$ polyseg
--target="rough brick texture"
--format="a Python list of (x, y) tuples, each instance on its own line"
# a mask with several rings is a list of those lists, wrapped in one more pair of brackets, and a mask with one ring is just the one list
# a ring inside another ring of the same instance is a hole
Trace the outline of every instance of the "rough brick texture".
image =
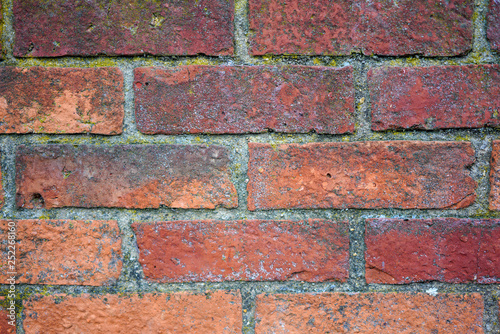
[[(0, 171), (0, 210), (3, 207), (4, 203), (4, 194), (2, 178), (2, 174)], [(0, 161), (2, 157), (2, 154), (0, 151)]]
[(14, 0), (14, 27), (16, 36), (14, 46), (14, 55), (22, 57), (53, 57), (69, 55), (136, 55), (141, 54), (164, 55), (192, 55), (196, 54), (219, 55), (229, 55), (233, 53), (233, 26), (234, 4), (232, 0), (169, 1), (135, 0), (121, 2), (98, 0), (61, 2), (57, 0), (40, 1), (36, 0)]
[(242, 280), (246, 281), (287, 280), (298, 280), (312, 282), (335, 280), (345, 281), (348, 276), (349, 260), (349, 247), (348, 224), (322, 220), (312, 220), (296, 222), (288, 221), (249, 221), (232, 222), (210, 221), (186, 221), (144, 224), (140, 223), (133, 224), (140, 253), (139, 261), (142, 265), (144, 274), (148, 279), (160, 282), (225, 281)]
[(500, 211), (500, 140), (494, 140), (492, 143), (492, 149), (490, 165), (490, 185), (489, 206), (490, 210)]
[(0, 67), (0, 133), (89, 133), (110, 135), (121, 133), (124, 114), (124, 108), (123, 75), (118, 68), (50, 68), (34, 67), (28, 68)]
[(488, 13), (487, 18), (487, 25), (488, 23), (487, 32), (487, 37), (490, 42), (492, 49), (496, 51), (500, 51), (500, 2), (496, 0), (490, 0), (490, 4)]
[(474, 162), (474, 152), (470, 144), (465, 142), (438, 142), (389, 141), (381, 142), (286, 144), (274, 147), (269, 144), (249, 143), (249, 161), (248, 206), (249, 210), (264, 209), (291, 208), (460, 208), (470, 205), (475, 199), (476, 182), (470, 177), (467, 168)]
[[(15, 270), (17, 274), (16, 283), (67, 285), (96, 285), (112, 284), (117, 281), (122, 268), (121, 251), (121, 241), (116, 221), (85, 221), (63, 220), (10, 220), (16, 223), (16, 263)], [(0, 233), (4, 263), (7, 263), (9, 220), (1, 220), (0, 225)], [(0, 283), (8, 285), (9, 271), (8, 265), (0, 268)]]
[(255, 55), (270, 54), (349, 55), (353, 52), (360, 52), (364, 54), (399, 55), (422, 54), (426, 56), (449, 56), (463, 54), (470, 50), (472, 45), (472, 26), (473, 0), (456, 0), (447, 2), (436, 0), (407, 0), (399, 1), (377, 0), (368, 2), (345, 0), (335, 1), (321, 0), (312, 2), (304, 0), (292, 0), (285, 2), (278, 0), (249, 0), (250, 11), (251, 53)]
[(271, 333), (308, 333), (312, 334), (335, 333), (398, 333), (402, 334), (425, 333), (483, 333), (482, 327), (483, 303), (481, 295), (477, 294), (464, 295), (446, 294), (441, 294), (434, 297), (426, 294), (390, 293), (345, 294), (341, 293), (325, 293), (323, 294), (292, 294), (258, 295), (256, 303), (256, 334)]
[(500, 283), (500, 220), (478, 220), (447, 218), (422, 220), (384, 219), (368, 220), (365, 233), (366, 245), (365, 259), (366, 263), (366, 283), (376, 283), (401, 284), (434, 280), (452, 283), (466, 283), (470, 282), (487, 283)]
[(99, 207), (156, 208), (162, 205), (175, 208), (214, 208), (218, 206), (237, 207), (237, 194), (228, 169), (229, 159), (227, 150), (222, 146), (144, 145), (90, 146), (52, 145), (24, 146), (20, 145), (18, 149), (16, 160), (16, 202), (18, 207), (27, 208), (43, 207), (48, 208), (72, 206), (77, 207)]
[[(3, 24), (4, 26), (3, 14), (2, 3), (0, 3), (0, 35), (3, 35)], [(1, 41), (0, 39), (0, 59), (3, 59), (4, 57), (3, 41), (3, 37)]]
[(79, 333), (128, 333), (132, 334), (153, 333), (177, 333), (181, 334), (196, 333), (204, 334), (209, 333), (233, 334), (241, 333), (242, 321), (241, 296), (238, 291), (232, 292), (216, 291), (203, 294), (180, 293), (132, 295), (119, 296), (110, 294), (89, 296), (85, 294), (75, 297), (60, 295), (42, 297), (36, 296), (24, 301), (24, 329), (26, 333), (40, 334)]
[[(10, 307), (10, 301), (13, 299), (6, 299), (4, 296), (0, 297), (0, 302), (1, 302), (3, 306), (0, 306), (0, 333), (5, 334), (15, 334), (16, 332), (16, 326), (11, 324), (8, 323), (12, 321), (13, 320), (7, 317), (10, 315), (10, 310), (7, 310), (7, 307)], [(15, 317), (15, 315), (12, 316)]]
[(354, 131), (354, 88), (352, 67), (337, 69), (321, 67), (291, 66), (272, 67), (264, 66), (199, 66), (195, 65), (168, 69), (162, 68), (140, 68), (135, 70), (135, 99), (137, 124), (140, 131), (147, 134), (212, 133), (257, 133), (269, 130), (281, 132), (315, 132), (334, 134)]
[(426, 130), (448, 128), (475, 128), (487, 126), (498, 127), (500, 123), (500, 98), (500, 67), (496, 65), (472, 66), (435, 66), (419, 68), (407, 68), (389, 67), (370, 70), (368, 74), (368, 78), (372, 107), (372, 129), (377, 131), (381, 130), (417, 128)]

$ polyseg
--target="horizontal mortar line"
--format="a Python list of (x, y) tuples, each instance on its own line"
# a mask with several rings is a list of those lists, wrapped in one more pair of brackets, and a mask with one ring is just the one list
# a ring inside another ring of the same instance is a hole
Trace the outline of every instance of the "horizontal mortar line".
[[(337, 293), (403, 293), (407, 292), (426, 293), (430, 289), (436, 289), (437, 294), (448, 293), (477, 293), (487, 294), (498, 290), (499, 286), (489, 286), (485, 284), (471, 283), (450, 283), (434, 281), (396, 285), (366, 284), (361, 288), (357, 284), (347, 283), (328, 282), (314, 283), (295, 281), (282, 282), (276, 281), (243, 281), (221, 282), (184, 282), (164, 284), (152, 283), (142, 280), (142, 287), (134, 287), (130, 290), (126, 289), (118, 284), (110, 286), (62, 285), (24, 284), (16, 284), (16, 290), (31, 291), (41, 290), (45, 292), (56, 293), (74, 293), (75, 288), (80, 289), (79, 293), (108, 294), (155, 292), (159, 293), (184, 292), (202, 292), (217, 290), (228, 290), (241, 289), (245, 287), (250, 287), (258, 293), (287, 293), (291, 294), (332, 292)], [(0, 294), (7, 292), (11, 285), (0, 284)]]
[[(49, 57), (23, 58), (17, 57), (7, 58), (0, 61), (0, 66), (24, 66), (29, 67), (34, 66), (57, 67), (66, 66), (77, 67), (114, 67), (122, 65), (155, 66), (163, 65), (167, 67), (186, 66), (185, 62), (211, 62), (215, 65), (231, 66), (244, 65), (254, 66), (261, 65), (278, 65), (273, 63), (277, 62), (283, 65), (296, 63), (301, 66), (300, 62), (318, 60), (326, 64), (307, 64), (306, 66), (335, 68), (344, 67), (341, 63), (334, 66), (328, 65), (333, 61), (337, 63), (354, 62), (379, 66), (384, 65), (410, 67), (437, 65), (450, 65), (449, 62), (456, 62), (460, 65), (484, 65), (498, 62), (498, 59), (486, 60), (470, 60), (475, 53), (471, 50), (470, 54), (444, 57), (439, 56), (435, 57), (417, 55), (391, 56), (376, 55), (370, 56), (355, 54), (347, 56), (321, 55), (270, 55), (241, 57), (237, 56), (208, 56), (204, 55), (182, 56), (108, 56), (66, 56), (53, 58)], [(401, 64), (390, 64), (396, 61), (405, 63)], [(102, 62), (117, 62), (114, 64), (108, 63), (98, 64)], [(497, 56), (493, 52), (492, 57)]]
[[(363, 219), (375, 218), (382, 216), (389, 218), (398, 218), (397, 216), (404, 218), (411, 216), (428, 216), (432, 218), (446, 217), (465, 218), (477, 218), (471, 216), (471, 208), (453, 209), (401, 209), (393, 208), (371, 209), (334, 209), (330, 208), (320, 209), (277, 209), (271, 210), (249, 211), (245, 208), (236, 209), (176, 209), (163, 206), (159, 208), (135, 209), (95, 207), (93, 208), (81, 208), (69, 207), (45, 209), (41, 211), (25, 209), (10, 212), (0, 211), (2, 213), (8, 215), (17, 215), (15, 219), (69, 219), (71, 218), (56, 218), (63, 216), (71, 216), (92, 217), (85, 220), (100, 220), (94, 217), (98, 214), (106, 217), (119, 214), (122, 219), (144, 219), (140, 216), (145, 215), (159, 219), (166, 219), (161, 215), (170, 214), (176, 215), (176, 220), (193, 219), (193, 214), (204, 220), (210, 219), (215, 220), (221, 220), (217, 215), (231, 216), (235, 217), (222, 220), (238, 220), (265, 219), (264, 217), (271, 215), (284, 215), (283, 217), (269, 218), (284, 220), (297, 219), (302, 220), (305, 214), (310, 218), (327, 214), (335, 215), (335, 217), (326, 219), (348, 219), (360, 218)], [(500, 212), (489, 211), (485, 215), (500, 218)], [(54, 218), (45, 218), (47, 215), (54, 215)], [(244, 218), (237, 218), (243, 214), (247, 217)], [(44, 218), (40, 218), (39, 215), (44, 215)], [(214, 218), (206, 218), (209, 215)]]

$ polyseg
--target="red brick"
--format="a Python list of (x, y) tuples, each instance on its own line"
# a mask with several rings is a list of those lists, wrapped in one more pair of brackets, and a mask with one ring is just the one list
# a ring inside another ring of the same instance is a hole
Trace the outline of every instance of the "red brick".
[[(17, 274), (16, 283), (37, 284), (72, 285), (91, 285), (96, 286), (115, 283), (118, 279), (122, 268), (120, 234), (116, 221), (86, 221), (64, 220), (1, 220), (0, 225), (0, 234), (3, 245), (2, 249), (3, 263), (7, 263), (7, 246), (11, 245), (8, 241), (9, 222), (15, 222), (16, 238), (17, 242), (15, 243), (16, 259), (15, 270)], [(0, 283), (7, 284), (10, 270), (8, 266), (2, 266), (0, 272)]]
[(490, 167), (490, 185), (489, 206), (489, 210), (500, 211), (500, 140), (494, 140), (492, 143), (492, 149)]
[(290, 0), (285, 3), (279, 0), (249, 0), (250, 38), (250, 52), (255, 55), (272, 54), (345, 55), (349, 55), (353, 52), (361, 52), (366, 55), (375, 54), (395, 56), (399, 55), (422, 54), (426, 56), (449, 56), (463, 54), (471, 50), (473, 33), (472, 22), (473, 6), (474, 2), (470, 0), (441, 1), (437, 0), (404, 0), (395, 2), (391, 1), (376, 0), (367, 2), (363, 1), (339, 0), (335, 1), (323, 0), (316, 1)]
[(0, 307), (0, 333), (5, 334), (16, 334), (16, 316), (17, 308), (15, 305), (13, 311), (6, 309), (12, 307), (10, 303), (13, 299), (7, 299), (1, 295), (0, 300), (2, 304)]
[[(3, 18), (3, 13), (2, 4), (0, 1), (0, 36), (3, 35), (3, 23), (4, 25)], [(0, 39), (0, 59), (2, 59), (4, 58), (4, 54), (3, 43), (2, 39)]]
[(487, 33), (487, 37), (491, 44), (491, 48), (496, 51), (500, 51), (500, 2), (494, 0), (490, 0), (490, 4), (488, 13), (487, 18), (487, 26), (488, 24)]
[(398, 293), (368, 293), (362, 294), (324, 293), (322, 294), (287, 294), (261, 295), (257, 296), (255, 333), (297, 333), (398, 333), (402, 334), (419, 333), (483, 333), (483, 303), (481, 295), (475, 293), (466, 295), (450, 294), (440, 294), (434, 297), (426, 294)]
[[(4, 194), (2, 182), (2, 176), (1, 167), (0, 170), (0, 209), (2, 208), (5, 202), (4, 199)], [(1, 151), (0, 153), (0, 162), (1, 160)]]
[(111, 207), (134, 208), (157, 208), (161, 205), (176, 208), (214, 208), (219, 205), (230, 208), (237, 206), (237, 192), (230, 178), (228, 151), (222, 146), (172, 145), (119, 145), (107, 147), (99, 146), (47, 145), (27, 146), (21, 145), (18, 149), (16, 161), (16, 202), (18, 207), (27, 208), (44, 207), (48, 209), (56, 207)]
[(499, 111), (500, 107), (500, 66), (496, 65), (470, 66), (436, 66), (417, 68), (406, 68), (390, 67), (373, 69), (368, 72), (368, 79), (372, 105), (372, 129), (377, 131), (391, 129), (403, 129), (414, 128), (426, 130), (448, 128), (476, 128), (485, 126), (500, 127)]
[(249, 143), (249, 161), (248, 210), (290, 208), (430, 208), (463, 208), (474, 202), (477, 183), (469, 176), (468, 168), (474, 161), (474, 152), (470, 143), (457, 142), (386, 141), (382, 142), (288, 144), (274, 146), (269, 144)]
[(0, 103), (0, 133), (89, 133), (110, 135), (121, 133), (124, 114), (123, 76), (119, 68), (49, 68), (33, 67), (29, 68), (1, 67), (0, 72)]
[(172, 68), (140, 68), (135, 70), (135, 91), (136, 117), (138, 128), (141, 132), (150, 134), (211, 133), (257, 133), (271, 130), (281, 132), (310, 132), (336, 134), (354, 131), (354, 88), (352, 67), (336, 69), (322, 67), (288, 66), (273, 67), (267, 66), (199, 66), (195, 65)]
[(436, 219), (371, 219), (367, 221), (365, 237), (366, 243), (365, 259), (366, 263), (366, 282), (374, 283), (402, 284), (426, 281), (437, 281), (453, 283), (466, 283), (470, 282), (487, 283), (500, 283), (500, 220), (478, 220), (446, 218)]
[(348, 224), (344, 222), (338, 223), (331, 221), (311, 220), (297, 222), (287, 221), (196, 221), (191, 222), (185, 221), (154, 223), (134, 223), (133, 227), (137, 235), (137, 241), (140, 254), (139, 260), (147, 279), (159, 282), (225, 281), (239, 281), (298, 280), (312, 282), (335, 280), (346, 281), (349, 267), (349, 247)]
[(234, 5), (233, 0), (170, 1), (149, 1), (135, 0), (112, 2), (97, 0), (73, 1), (62, 3), (57, 0), (23, 0), (14, 2), (14, 24), (15, 34), (14, 55), (22, 57), (53, 57), (69, 55), (136, 55), (141, 54), (164, 55), (192, 55), (196, 54), (217, 55), (231, 55), (233, 51), (233, 27)]
[(40, 334), (79, 333), (128, 333), (132, 334), (153, 333), (198, 333), (202, 334), (211, 333), (229, 334), (242, 332), (242, 318), (241, 297), (239, 291), (216, 291), (202, 294), (184, 293), (129, 295), (120, 296), (108, 294), (102, 295), (91, 295), (85, 294), (74, 297), (65, 295), (45, 296), (36, 296), (24, 301), (24, 316), (23, 326), (26, 333)]

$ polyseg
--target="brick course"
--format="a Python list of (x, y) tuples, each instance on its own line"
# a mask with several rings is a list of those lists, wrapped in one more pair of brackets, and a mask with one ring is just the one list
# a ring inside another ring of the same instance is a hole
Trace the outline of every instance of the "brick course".
[(246, 281), (279, 281), (294, 280), (317, 282), (335, 280), (346, 281), (349, 269), (349, 243), (347, 223), (321, 220), (295, 221), (256, 221), (250, 220), (233, 222), (211, 221), (183, 221), (152, 223), (135, 223), (133, 227), (138, 239), (139, 257), (146, 278), (159, 282), (199, 282), (208, 281), (212, 282), (241, 280)]

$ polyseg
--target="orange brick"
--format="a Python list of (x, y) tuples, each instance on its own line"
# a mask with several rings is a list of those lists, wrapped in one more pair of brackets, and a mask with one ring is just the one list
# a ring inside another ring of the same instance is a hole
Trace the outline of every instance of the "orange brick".
[(265, 209), (312, 208), (401, 208), (405, 209), (462, 208), (470, 205), (475, 199), (476, 182), (470, 177), (467, 167), (474, 163), (474, 152), (470, 143), (464, 142), (378, 141), (371, 142), (288, 144), (279, 145), (275, 147), (269, 144), (249, 143), (248, 194), (248, 210)]
[(124, 113), (123, 75), (119, 68), (52, 68), (32, 67), (28, 68), (2, 67), (0, 71), (0, 116), (0, 133), (59, 133), (63, 134), (84, 133), (111, 135), (121, 133)]
[(17, 308), (13, 309), (13, 315), (7, 308), (11, 307), (10, 304), (11, 299), (6, 299), (4, 296), (0, 297), (0, 302), (6, 307), (0, 306), (0, 334), (16, 334), (16, 316)]
[(107, 294), (93, 296), (86, 294), (75, 297), (63, 295), (47, 296), (43, 297), (37, 296), (23, 302), (25, 318), (23, 324), (26, 333), (35, 334), (86, 333), (120, 333), (137, 334), (150, 333), (205, 334), (210, 333), (231, 334), (242, 333), (242, 318), (241, 297), (239, 291), (217, 291), (203, 294), (184, 293), (158, 294), (152, 294), (121, 296)]
[[(9, 222), (15, 222), (17, 243), (15, 245), (16, 258), (15, 269), (18, 275), (15, 283), (38, 284), (79, 285), (100, 285), (114, 283), (119, 277), (122, 268), (121, 249), (121, 239), (116, 221), (85, 221), (63, 220), (1, 220), (0, 225), (0, 232), (2, 243), (3, 263), (7, 264), (9, 239), (8, 232), (10, 227)], [(0, 271), (0, 283), (8, 284), (7, 278), (11, 277), (9, 266), (1, 266)]]
[(325, 293), (321, 294), (292, 294), (258, 295), (256, 303), (256, 334), (272, 333), (307, 334), (326, 333), (362, 333), (371, 334), (378, 333), (382, 334), (389, 333), (408, 334), (413, 333), (483, 333), (483, 301), (481, 295), (477, 294), (460, 295), (456, 294), (440, 294), (436, 296), (431, 296), (427, 294), (395, 293), (368, 293), (364, 294)]

